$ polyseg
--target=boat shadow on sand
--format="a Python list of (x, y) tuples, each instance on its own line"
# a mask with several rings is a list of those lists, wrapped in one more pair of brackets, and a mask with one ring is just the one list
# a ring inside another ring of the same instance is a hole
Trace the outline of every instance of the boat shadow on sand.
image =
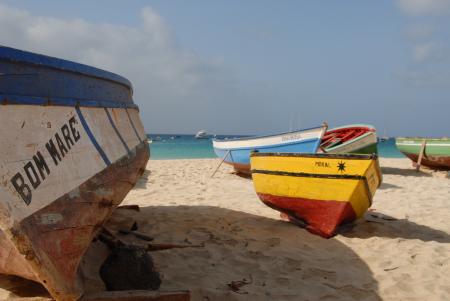
[[(369, 267), (356, 252), (337, 239), (324, 239), (283, 221), (228, 209), (210, 206), (151, 206), (140, 208), (140, 212), (133, 210), (116, 210), (108, 222), (108, 227), (116, 228), (136, 222), (139, 232), (148, 234), (155, 239), (151, 243), (190, 246), (186, 248), (177, 248), (150, 253), (163, 278), (161, 289), (170, 289), (182, 287), (191, 290), (193, 300), (316, 300), (320, 299), (345, 300), (358, 300), (362, 299), (379, 300), (378, 291), (378, 283)], [(398, 219), (376, 212), (368, 212), (364, 218), (356, 223), (354, 227), (340, 234), (349, 238), (363, 238), (382, 237), (412, 239), (419, 239), (425, 241), (450, 242), (450, 237), (447, 233), (403, 219)], [(18, 297), (48, 297), (44, 289), (38, 284), (11, 277), (0, 277), (0, 297), (2, 288), (8, 290)]]
[[(141, 208), (139, 212), (132, 210), (116, 210), (108, 223), (108, 227), (119, 227), (125, 222), (136, 221), (139, 232), (152, 236), (155, 244), (192, 245), (192, 247), (178, 248), (150, 253), (163, 278), (161, 289), (185, 288), (191, 290), (192, 300), (316, 300), (323, 298), (333, 300), (358, 300), (362, 299), (379, 300), (378, 285), (369, 267), (357, 253), (337, 239), (323, 239), (284, 221), (223, 208), (208, 206), (155, 206)], [(15, 285), (0, 279), (0, 288), (7, 289), (17, 297), (48, 296), (33, 283)]]
[(367, 212), (364, 217), (353, 224), (341, 229), (340, 234), (350, 238), (360, 238), (365, 239), (375, 237), (380, 237), (404, 239), (412, 240), (416, 238), (425, 242), (434, 241), (441, 243), (450, 243), (450, 235), (443, 231), (434, 229), (425, 225), (421, 225), (407, 219), (398, 219), (381, 213)]
[(403, 187), (397, 185), (384, 182), (383, 182), (378, 189), (382, 189), (380, 190), (387, 189), (399, 189)]
[[(156, 206), (140, 208), (140, 212), (128, 210), (117, 210), (109, 223), (114, 224), (114, 220), (123, 220), (124, 216), (136, 221), (141, 232), (146, 233), (155, 238), (154, 243), (198, 245), (203, 247), (182, 248), (150, 253), (164, 276), (162, 288), (178, 287), (182, 286), (192, 291), (192, 300), (303, 300), (317, 300), (323, 298), (338, 300), (358, 300), (362, 298), (377, 300), (378, 285), (369, 267), (355, 252), (337, 239), (323, 239), (284, 221), (228, 209), (210, 206)], [(241, 287), (233, 287), (232, 282), (238, 283), (242, 281), (246, 284)]]
[(381, 167), (382, 174), (385, 175), (397, 175), (415, 177), (432, 177), (431, 173), (420, 171), (416, 171), (415, 169), (411, 168), (405, 168), (385, 167)]

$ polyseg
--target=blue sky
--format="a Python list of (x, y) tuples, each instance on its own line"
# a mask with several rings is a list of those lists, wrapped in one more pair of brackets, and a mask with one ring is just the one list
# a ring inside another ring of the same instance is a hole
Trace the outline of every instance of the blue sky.
[(261, 134), (317, 125), (325, 121), (334, 126), (351, 123), (371, 123), (377, 127), (380, 135), (450, 136), (450, 0), (258, 1), (50, 1), (0, 1), (0, 44), (83, 62), (124, 75), (133, 82), (136, 102), (140, 105), (143, 121), (149, 133), (194, 133), (201, 128), (216, 134)]

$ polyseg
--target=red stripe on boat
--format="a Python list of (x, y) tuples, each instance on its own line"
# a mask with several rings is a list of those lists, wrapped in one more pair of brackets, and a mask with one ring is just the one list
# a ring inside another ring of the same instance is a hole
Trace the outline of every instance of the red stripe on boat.
[(297, 198), (271, 195), (258, 193), (258, 195), (263, 202), (268, 206), (281, 212), (285, 213), (289, 216), (291, 221), (295, 223), (295, 219), (298, 219), (306, 223), (306, 229), (310, 232), (328, 238), (334, 236), (338, 226), (345, 223), (353, 221), (356, 219), (356, 215), (350, 203), (346, 202), (331, 200), (318, 200), (303, 198)]

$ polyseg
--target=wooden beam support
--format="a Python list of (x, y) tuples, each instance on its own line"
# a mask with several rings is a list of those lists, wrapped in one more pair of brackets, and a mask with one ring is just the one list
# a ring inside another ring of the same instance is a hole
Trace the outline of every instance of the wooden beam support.
[(426, 141), (425, 139), (422, 143), (420, 151), (418, 158), (418, 160), (416, 164), (416, 171), (419, 171), (420, 170), (421, 162), (423, 158), (423, 156), (425, 152), (426, 145)]
[(135, 290), (133, 291), (107, 291), (89, 294), (82, 297), (79, 301), (190, 301), (190, 291), (149, 291)]

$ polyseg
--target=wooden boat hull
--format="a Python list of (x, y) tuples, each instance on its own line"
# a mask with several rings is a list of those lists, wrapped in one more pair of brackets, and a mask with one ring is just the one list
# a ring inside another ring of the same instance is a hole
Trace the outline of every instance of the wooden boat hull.
[(273, 154), (253, 153), (251, 157), (251, 169), (254, 186), (259, 197), (268, 206), (288, 215), (292, 221), (303, 223), (307, 230), (324, 237), (330, 237), (334, 235), (338, 226), (344, 223), (350, 222), (362, 216), (371, 205), (373, 195), (381, 182), (381, 174), (376, 155), (343, 155), (321, 154)]
[(213, 139), (213, 146), (217, 157), (224, 158), (224, 162), (234, 167), (237, 173), (250, 174), (250, 152), (255, 151), (264, 153), (269, 152), (281, 152), (304, 153), (315, 153), (318, 148), (322, 137), (326, 130), (326, 126), (314, 128), (268, 136), (223, 140)]
[(408, 138), (400, 137), (396, 139), (396, 145), (400, 152), (409, 158), (414, 162), (417, 162), (421, 149), (423, 141), (426, 141), (425, 151), (421, 163), (421, 165), (436, 169), (450, 170), (450, 138)]
[[(43, 56), (0, 47), (0, 71), (16, 76), (0, 78), (0, 117), (2, 142), (0, 149), (0, 273), (15, 275), (42, 283), (55, 300), (77, 300), (83, 295), (83, 285), (78, 266), (83, 255), (101, 226), (134, 185), (144, 170), (149, 157), (149, 150), (144, 129), (138, 111), (131, 98), (131, 84), (119, 76), (86, 66)], [(27, 74), (35, 74), (29, 78)]]
[[(325, 153), (338, 154), (346, 153), (359, 154), (378, 154), (377, 145), (378, 141), (377, 140), (376, 130), (373, 126), (364, 124), (353, 124), (332, 129), (326, 132), (324, 136), (324, 139), (321, 144), (321, 148)], [(335, 144), (331, 143), (327, 143), (327, 137), (332, 138), (333, 134), (337, 137), (341, 136), (345, 139)], [(347, 135), (351, 135), (346, 138), (344, 137)], [(352, 136), (352, 131), (354, 132)]]

